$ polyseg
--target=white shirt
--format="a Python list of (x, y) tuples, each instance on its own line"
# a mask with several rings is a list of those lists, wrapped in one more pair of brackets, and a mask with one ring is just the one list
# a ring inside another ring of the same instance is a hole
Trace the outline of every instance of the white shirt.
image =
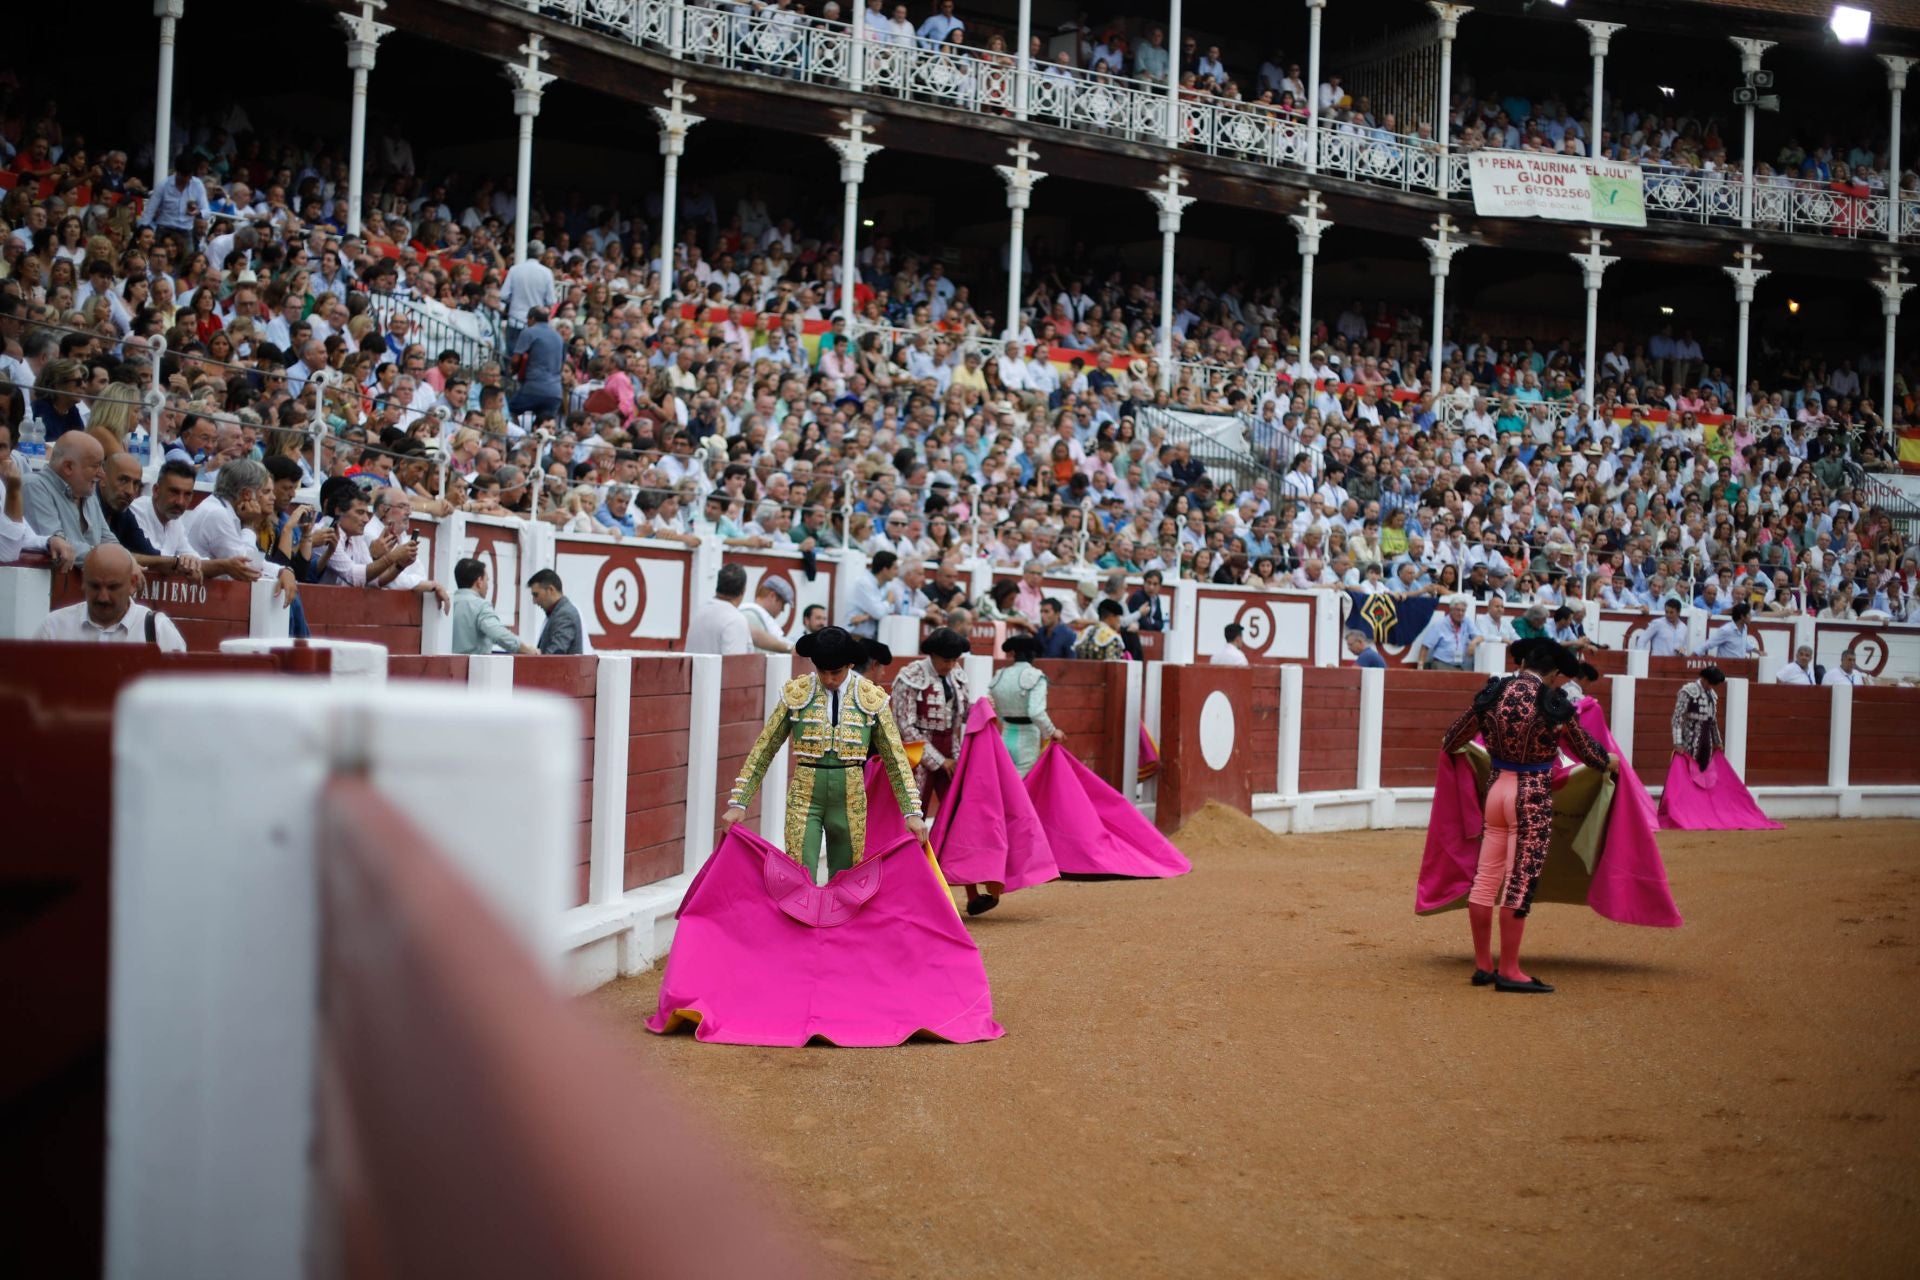
[(752, 627), (757, 627), (775, 637), (782, 637), (783, 631), (772, 615), (756, 603), (747, 603), (739, 607), (739, 612), (749, 627), (749, 635)]
[(1670, 625), (1664, 614), (1650, 623), (1643, 633), (1646, 637), (1646, 646), (1651, 656), (1685, 656), (1689, 651), (1687, 623), (1684, 618)]
[(1212, 665), (1237, 666), (1243, 667), (1250, 665), (1248, 660), (1238, 643), (1229, 643), (1226, 647), (1214, 653), (1209, 660)]
[(97, 643), (146, 644), (146, 618), (151, 614), (154, 620), (155, 643), (162, 652), (183, 653), (188, 649), (175, 624), (165, 615), (137, 603), (130, 603), (126, 612), (118, 623), (108, 628), (99, 627), (89, 618), (87, 602), (82, 602), (49, 613), (34, 637), (42, 641)]
[(192, 553), (206, 559), (243, 558), (257, 565), (264, 564), (264, 559), (256, 537), (242, 523), (230, 503), (220, 497), (209, 497), (182, 517), (188, 546)]
[(18, 559), (24, 551), (44, 552), (48, 550), (48, 537), (35, 532), (25, 520), (15, 521), (8, 517), (0, 504), (0, 563), (10, 562)]
[(552, 271), (536, 259), (530, 258), (510, 268), (506, 276), (506, 299), (510, 321), (516, 325), (526, 325), (529, 308), (535, 306), (543, 307), (551, 313), (557, 299)]
[(685, 652), (726, 655), (750, 654), (756, 651), (747, 620), (737, 605), (716, 598), (708, 601), (695, 611), (686, 634)]
[(1802, 668), (1797, 662), (1791, 662), (1782, 667), (1776, 678), (1777, 683), (1787, 685), (1813, 686), (1815, 683), (1814, 674), (1811, 667)]
[(1870, 683), (1870, 677), (1857, 669), (1850, 673), (1839, 667), (1839, 665), (1829, 669), (1823, 682), (1825, 686), (1846, 685), (1860, 686)]
[(176, 556), (192, 553), (188, 546), (185, 516), (163, 525), (154, 509), (152, 497), (148, 494), (135, 499), (131, 506), (132, 514), (141, 531), (159, 555)]

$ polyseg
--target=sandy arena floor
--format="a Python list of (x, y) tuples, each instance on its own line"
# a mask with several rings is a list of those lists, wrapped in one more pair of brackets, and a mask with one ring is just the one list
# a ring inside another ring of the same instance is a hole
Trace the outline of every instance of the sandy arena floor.
[(1007, 1036), (996, 1044), (868, 1050), (731, 1048), (645, 1034), (659, 974), (613, 985), (588, 1000), (630, 1033), (635, 1057), (683, 1086), (721, 1138), (737, 1144), (854, 1275), (947, 1277), (1520, 1275), (1897, 1276), (1920, 1262), (1920, 823), (1798, 822), (1782, 832), (1662, 837), (1684, 930), (1614, 926), (1582, 908), (1547, 905), (1534, 914), (1526, 964), (1561, 991), (1530, 998), (1473, 988), (1464, 915), (1418, 920), (1410, 910), (1421, 832), (1279, 837), (1224, 809), (1209, 808), (1181, 834), (1196, 872), (1174, 882), (1057, 883), (1013, 895), (975, 924)]

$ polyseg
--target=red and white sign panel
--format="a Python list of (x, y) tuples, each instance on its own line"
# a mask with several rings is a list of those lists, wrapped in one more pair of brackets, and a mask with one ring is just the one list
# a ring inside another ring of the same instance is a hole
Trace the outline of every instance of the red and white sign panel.
[(580, 611), (589, 644), (597, 650), (678, 648), (685, 635), (690, 614), (692, 555), (687, 548), (664, 543), (616, 539), (590, 535), (563, 535), (555, 539), (555, 568)]
[(1317, 594), (1201, 586), (1196, 592), (1195, 660), (1203, 662), (1226, 647), (1224, 631), (1228, 624), (1238, 623), (1243, 629), (1240, 642), (1252, 662), (1312, 661)]

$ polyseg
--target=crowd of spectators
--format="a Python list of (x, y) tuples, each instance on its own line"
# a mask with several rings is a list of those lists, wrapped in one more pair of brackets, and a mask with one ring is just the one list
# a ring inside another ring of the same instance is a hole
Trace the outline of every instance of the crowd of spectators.
[[(986, 342), (995, 325), (937, 259), (877, 233), (855, 263), (859, 324), (833, 313), (842, 265), (830, 228), (804, 228), (749, 190), (728, 209), (698, 185), (686, 191), (672, 267), (690, 307), (661, 310), (647, 210), (577, 198), (536, 206), (528, 261), (510, 263), (512, 201), (498, 182), (424, 179), (396, 139), (377, 146), (363, 235), (348, 236), (340, 157), (256, 136), (232, 110), (195, 126), (160, 193), (145, 191), (120, 152), (93, 152), (47, 114), (0, 125), (10, 167), (23, 178), (0, 205), (0, 366), (9, 444), (44, 441), (66, 497), (26, 504), (26, 520), (56, 557), (123, 540), (147, 569), (260, 576), (416, 590), (449, 600), (409, 555), (405, 518), (457, 509), (540, 519), (575, 532), (813, 550), (845, 546), (896, 557), (890, 608), (1035, 628), (1096, 621), (1106, 600), (1133, 626), (1159, 606), (1101, 578), (1152, 573), (1247, 585), (1488, 596), (1550, 606), (1597, 595), (1610, 606), (1651, 609), (1675, 594), (1707, 606), (1909, 617), (1916, 567), (1908, 544), (1864, 489), (1865, 472), (1888, 465), (1889, 432), (1852, 362), (1795, 362), (1759, 381), (1751, 420), (1703, 429), (1733, 391), (1690, 333), (1661, 332), (1608, 353), (1597, 414), (1572, 401), (1573, 357), (1567, 341), (1447, 337), (1435, 389), (1415, 314), (1351, 301), (1315, 330), (1302, 359), (1282, 286), (1186, 278), (1175, 301), (1182, 354), (1227, 375), (1184, 377), (1170, 399), (1155, 386), (1155, 290), (1079, 247), (1039, 258), (1017, 342)], [(1273, 471), (1236, 488), (1193, 458), (1167, 408), (1232, 409)], [(932, 600), (969, 558), (1083, 577), (1089, 586), (1011, 599)], [(497, 324), (511, 349), (476, 362), (423, 344), (414, 329), (428, 304)], [(114, 490), (109, 459), (132, 449), (168, 463), (150, 498)], [(158, 334), (166, 400), (155, 439), (139, 395), (154, 373), (141, 339)], [(160, 516), (187, 481), (212, 483), (215, 499), (186, 515)], [(811, 352), (803, 325), (827, 328)]]

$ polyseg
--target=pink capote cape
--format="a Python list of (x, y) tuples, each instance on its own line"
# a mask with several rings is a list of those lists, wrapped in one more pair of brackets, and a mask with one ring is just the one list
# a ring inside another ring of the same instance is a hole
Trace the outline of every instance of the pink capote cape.
[(989, 698), (975, 700), (969, 715), (952, 785), (936, 816), (930, 841), (945, 879), (949, 885), (985, 885), (997, 895), (1059, 878), (1059, 871), (1045, 829), (1001, 735), (999, 723)]
[[(1671, 895), (1655, 836), (1655, 814), (1649, 795), (1612, 736), (1598, 701), (1585, 697), (1575, 706), (1579, 724), (1606, 750), (1623, 756), (1600, 856), (1595, 865), (1586, 901), (1594, 911), (1615, 922), (1659, 927), (1677, 927), (1684, 923)], [(1416, 894), (1416, 913), (1431, 913), (1457, 902), (1469, 892), (1477, 865), (1484, 812), (1473, 767), (1464, 757), (1441, 751), (1437, 765), (1434, 799)], [(1555, 768), (1556, 779), (1570, 771), (1563, 763)]]
[(845, 1047), (892, 1047), (922, 1032), (952, 1042), (991, 1040), (1005, 1034), (993, 1018), (991, 996), (981, 956), (925, 852), (905, 832), (895, 841), (817, 888), (808, 882), (803, 868), (742, 824), (733, 827), (694, 880), (681, 907), (650, 1031), (667, 1033), (692, 1023), (701, 1042), (800, 1047), (816, 1036)]
[(1061, 874), (1167, 878), (1189, 873), (1192, 863), (1122, 796), (1057, 742), (1046, 746), (1023, 781), (1046, 831)]
[(1657, 814), (1661, 830), (1782, 830), (1782, 824), (1768, 819), (1721, 750), (1715, 749), (1704, 772), (1690, 756), (1676, 754), (1672, 757)]

